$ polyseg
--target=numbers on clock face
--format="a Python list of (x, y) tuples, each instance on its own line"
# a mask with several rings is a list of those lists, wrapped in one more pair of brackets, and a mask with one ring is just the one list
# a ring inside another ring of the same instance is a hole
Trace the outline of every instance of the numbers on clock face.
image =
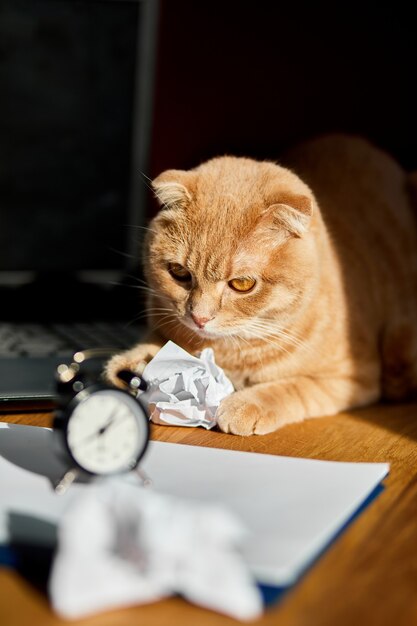
[(136, 401), (125, 394), (116, 390), (101, 390), (84, 399), (73, 412), (69, 420), (67, 430), (67, 440), (70, 451), (74, 459), (81, 467), (90, 472), (100, 474), (107, 474), (130, 470), (135, 465), (138, 457), (146, 445), (147, 437), (147, 430), (143, 421), (138, 419)]

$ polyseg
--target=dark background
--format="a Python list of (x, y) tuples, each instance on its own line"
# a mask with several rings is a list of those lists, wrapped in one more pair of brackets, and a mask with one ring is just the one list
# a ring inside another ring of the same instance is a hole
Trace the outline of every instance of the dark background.
[(150, 175), (154, 176), (168, 168), (189, 168), (212, 156), (226, 153), (276, 159), (281, 150), (297, 141), (326, 132), (341, 131), (364, 135), (391, 153), (407, 168), (417, 168), (416, 83), (417, 39), (412, 3), (392, 3), (382, 6), (375, 3), (315, 2), (239, 2), (235, 0), (203, 2), (162, 0), (161, 5), (153, 134)]
[(125, 262), (121, 255), (112, 254), (108, 249), (123, 250), (130, 178), (130, 154), (138, 11), (137, 2), (88, 2), (76, 0), (0, 0), (0, 271), (27, 270), (64, 272), (68, 270), (123, 267)]
[[(284, 149), (301, 140), (328, 132), (339, 131), (364, 135), (396, 157), (407, 169), (417, 169), (416, 82), (417, 40), (413, 6), (400, 1), (382, 6), (372, 3), (297, 2), (218, 0), (160, 0), (151, 154), (145, 174), (152, 178), (167, 168), (190, 168), (213, 156), (227, 153), (276, 160)], [(7, 286), (5, 318), (14, 319), (16, 312), (43, 317), (45, 306), (55, 316), (80, 317), (95, 312), (113, 314), (115, 309), (137, 311), (138, 290), (120, 288), (114, 297), (113, 288), (100, 299), (88, 284), (80, 294), (69, 265), (85, 265), (92, 256), (96, 265), (125, 268), (134, 278), (141, 275), (141, 268), (132, 267), (128, 256), (120, 253), (128, 235), (140, 251), (140, 229), (131, 229), (126, 220), (125, 195), (113, 191), (126, 186), (130, 174), (131, 92), (134, 67), (137, 3), (120, 0), (120, 23), (110, 15), (112, 2), (73, 0), (0, 0), (0, 86), (7, 83), (7, 72), (14, 71), (18, 86), (17, 99), (6, 98), (8, 89), (0, 88), (0, 191), (18, 190), (17, 212), (0, 197), (0, 270), (36, 269), (36, 281), (16, 293), (16, 305)], [(43, 209), (48, 197), (40, 186), (42, 177), (52, 191), (67, 189), (66, 202), (55, 201), (65, 211), (62, 227), (58, 210), (52, 220)], [(45, 9), (58, 17), (45, 28), (32, 30), (30, 14)], [(49, 143), (37, 121), (46, 117), (64, 132), (54, 130)], [(75, 112), (74, 121), (81, 121), (78, 144), (72, 126), (65, 127), (65, 112), (69, 108)], [(157, 206), (148, 189), (146, 216), (153, 217)], [(70, 163), (56, 160), (59, 145), (68, 150)], [(83, 228), (83, 219), (96, 215), (94, 233)], [(76, 51), (70, 71), (65, 71), (66, 52)], [(35, 68), (36, 81), (26, 83), (25, 68)], [(57, 53), (47, 56), (42, 46), (52, 42)], [(56, 22), (66, 11), (65, 28), (57, 31)], [(111, 119), (108, 134), (98, 122)], [(130, 302), (122, 306), (121, 290)], [(16, 65), (10, 67), (7, 54), (11, 54)], [(80, 172), (88, 184), (80, 188)], [(25, 304), (36, 300), (35, 312)], [(36, 159), (26, 149), (28, 140)], [(52, 91), (62, 89), (61, 100)], [(17, 175), (9, 176), (15, 163)], [(50, 181), (42, 174), (51, 170)], [(98, 249), (106, 251), (102, 261)], [(45, 99), (37, 101), (38, 90)], [(20, 206), (28, 198), (27, 208)]]

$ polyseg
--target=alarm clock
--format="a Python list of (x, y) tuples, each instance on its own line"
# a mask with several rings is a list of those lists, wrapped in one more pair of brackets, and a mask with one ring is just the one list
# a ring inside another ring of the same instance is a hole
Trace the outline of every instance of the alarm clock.
[(66, 464), (68, 469), (55, 486), (56, 493), (64, 493), (71, 483), (78, 478), (84, 481), (98, 477), (124, 473), (137, 469), (143, 480), (144, 474), (137, 467), (146, 450), (150, 437), (149, 419), (144, 408), (141, 404), (139, 392), (146, 389), (145, 381), (132, 372), (124, 371), (118, 374), (127, 386), (126, 391), (100, 382), (102, 361), (93, 350), (75, 353), (72, 363), (59, 365), (56, 374), (58, 408), (55, 414), (53, 426), (55, 437), (55, 446), (62, 461)]

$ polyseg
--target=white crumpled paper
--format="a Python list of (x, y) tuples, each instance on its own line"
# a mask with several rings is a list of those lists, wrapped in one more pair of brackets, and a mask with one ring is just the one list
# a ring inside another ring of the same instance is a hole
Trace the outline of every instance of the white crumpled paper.
[(148, 390), (140, 395), (141, 402), (147, 407), (152, 421), (158, 424), (167, 424), (181, 426), (202, 426), (209, 430), (216, 425), (216, 414), (218, 406), (223, 399), (234, 391), (233, 385), (219, 366), (215, 362), (212, 348), (205, 348), (198, 357), (193, 356), (170, 340), (157, 354), (144, 369), (142, 376), (148, 385)]
[(58, 546), (49, 581), (49, 591), (52, 604), (58, 615), (68, 619), (77, 619), (99, 612), (135, 604), (148, 603), (178, 593), (192, 602), (242, 620), (253, 620), (262, 613), (262, 597), (237, 549), (245, 532), (233, 515), (220, 506), (197, 503), (158, 493), (118, 478), (92, 484), (72, 502), (58, 529)]

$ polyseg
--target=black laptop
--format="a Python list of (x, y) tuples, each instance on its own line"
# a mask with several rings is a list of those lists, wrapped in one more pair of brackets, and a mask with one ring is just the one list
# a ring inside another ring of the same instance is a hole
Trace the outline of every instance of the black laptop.
[(145, 176), (149, 149), (157, 15), (157, 0), (0, 0), (0, 408), (11, 410), (10, 402), (29, 405), (47, 403), (54, 399), (54, 374), (57, 363), (68, 361), (76, 350), (98, 348), (115, 351), (129, 347), (139, 340), (143, 327), (138, 323), (143, 306), (140, 267), (142, 227), (146, 222), (147, 185)]

